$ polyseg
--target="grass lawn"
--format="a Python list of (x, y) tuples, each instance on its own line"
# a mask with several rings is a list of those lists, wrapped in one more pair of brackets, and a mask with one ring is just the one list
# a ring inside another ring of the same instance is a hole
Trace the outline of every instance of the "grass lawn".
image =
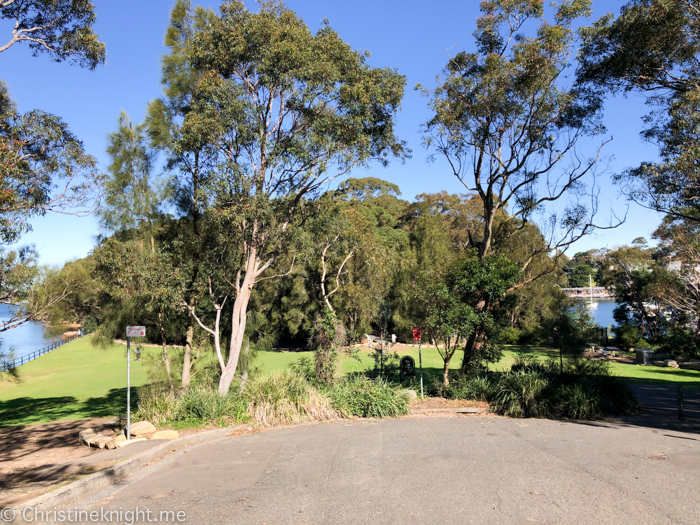
[[(109, 417), (126, 404), (126, 348), (122, 345), (113, 345), (106, 349), (94, 348), (88, 337), (74, 341), (19, 368), (21, 383), (0, 382), (0, 427), (47, 422), (62, 419), (80, 419), (92, 417)], [(687, 387), (700, 390), (700, 371), (695, 371), (611, 363), (613, 372), (634, 382), (671, 385), (680, 382)], [(259, 352), (253, 365), (262, 373), (285, 369), (293, 362), (303, 357), (313, 357), (313, 352)], [(442, 376), (442, 361), (436, 349), (424, 347), (422, 353), (425, 385)], [(361, 349), (359, 353), (360, 361), (344, 356), (341, 361), (341, 373), (371, 369), (374, 364), (369, 349)], [(146, 384), (145, 370), (141, 363), (132, 361), (132, 403), (135, 403), (135, 388)], [(502, 360), (490, 368), (497, 370), (507, 370), (524, 348), (509, 345)], [(542, 358), (559, 356), (556, 350), (532, 346), (529, 351)], [(412, 355), (418, 367), (418, 350), (416, 346), (400, 350), (399, 355)], [(463, 354), (458, 351), (452, 360), (451, 369), (458, 369)], [(158, 348), (144, 348), (143, 353), (159, 353)]]
[[(65, 345), (18, 368), (21, 382), (15, 383), (4, 380), (0, 382), (0, 426), (39, 423), (63, 419), (81, 419), (91, 417), (110, 417), (114, 412), (112, 406), (126, 406), (126, 346), (116, 344), (104, 349), (93, 347), (88, 336)], [(146, 373), (140, 362), (134, 362), (132, 353), (131, 380), (133, 401), (136, 388), (146, 383)], [(142, 353), (157, 352), (157, 348), (145, 348)]]

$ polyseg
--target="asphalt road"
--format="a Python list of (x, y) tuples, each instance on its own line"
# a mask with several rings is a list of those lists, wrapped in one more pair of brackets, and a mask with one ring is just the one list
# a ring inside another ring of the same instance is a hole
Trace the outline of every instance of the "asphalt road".
[(543, 420), (523, 420), (468, 416), (464, 417), (414, 417), (396, 420), (340, 422), (277, 430), (221, 440), (188, 449), (133, 473), (128, 479), (70, 505), (71, 509), (149, 510), (156, 519), (161, 510), (179, 512), (188, 524), (461, 524), (700, 524), (700, 435), (672, 430), (603, 423), (592, 424)]

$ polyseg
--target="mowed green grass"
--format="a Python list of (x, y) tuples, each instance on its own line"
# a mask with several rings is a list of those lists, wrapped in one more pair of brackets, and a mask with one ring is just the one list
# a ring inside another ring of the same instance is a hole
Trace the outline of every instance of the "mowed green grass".
[[(63, 419), (82, 419), (92, 417), (108, 417), (123, 409), (126, 402), (126, 346), (112, 345), (105, 349), (93, 347), (87, 337), (72, 342), (19, 368), (21, 383), (15, 383), (4, 380), (0, 383), (0, 427), (41, 423)], [(613, 372), (634, 382), (672, 385), (681, 382), (688, 388), (700, 389), (700, 372), (685, 370), (611, 363)], [(288, 368), (290, 364), (304, 357), (313, 358), (313, 352), (259, 352), (253, 364), (259, 374)], [(529, 352), (542, 359), (559, 357), (556, 350), (544, 348), (508, 346), (501, 362), (491, 366), (492, 370), (506, 371), (523, 352)], [(442, 360), (437, 349), (423, 346), (422, 354), (425, 385), (442, 376)], [(341, 374), (371, 369), (374, 363), (369, 349), (361, 348), (358, 360), (342, 355), (340, 367)], [(132, 388), (132, 405), (135, 409), (135, 389), (147, 382), (145, 370), (141, 363), (132, 360), (131, 380)], [(399, 356), (410, 355), (419, 363), (417, 347), (400, 348)], [(463, 353), (459, 350), (453, 358), (450, 369), (459, 369)], [(158, 348), (145, 348), (143, 353), (159, 353)]]
[[(20, 380), (19, 384), (5, 380), (0, 381), (0, 426), (38, 423), (62, 419), (81, 419), (91, 417), (107, 417), (113, 415), (115, 406), (125, 407), (126, 401), (126, 346), (114, 344), (104, 349), (91, 346), (89, 335), (65, 345), (18, 368)], [(135, 362), (132, 355), (131, 378), (132, 394), (135, 394), (135, 388), (146, 384), (146, 374), (141, 362)], [(156, 348), (146, 348), (142, 353), (157, 352)]]

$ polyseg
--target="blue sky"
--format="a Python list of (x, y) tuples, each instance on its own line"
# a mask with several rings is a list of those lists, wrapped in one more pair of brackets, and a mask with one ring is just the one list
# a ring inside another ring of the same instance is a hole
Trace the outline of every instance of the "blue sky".
[[(430, 117), (426, 99), (412, 88), (418, 83), (430, 88), (450, 55), (462, 50), (473, 50), (473, 32), (479, 11), (477, 0), (437, 0), (430, 2), (411, 0), (357, 0), (353, 1), (287, 0), (287, 5), (301, 16), (314, 31), (327, 17), (336, 31), (356, 49), (371, 51), (371, 66), (393, 67), (408, 77), (407, 90), (398, 119), (397, 133), (413, 151), (412, 158), (403, 163), (395, 162), (387, 168), (376, 166), (369, 170), (353, 172), (352, 177), (376, 176), (398, 184), (407, 200), (413, 199), (416, 194), (445, 190), (454, 193), (465, 191), (442, 161), (426, 162), (429, 154), (423, 147), (419, 126)], [(84, 143), (86, 151), (97, 157), (104, 169), (109, 164), (105, 152), (107, 134), (115, 129), (118, 115), (123, 108), (136, 122), (142, 120), (148, 102), (160, 94), (160, 58), (166, 51), (163, 40), (172, 0), (95, 0), (98, 20), (95, 29), (107, 46), (107, 65), (92, 72), (64, 64), (56, 64), (44, 57), (32, 57), (27, 48), (18, 44), (0, 55), (0, 78), (6, 82), (21, 111), (39, 108), (61, 116)], [(623, 215), (628, 205), (610, 181), (610, 175), (644, 160), (654, 160), (656, 149), (640, 139), (641, 116), (647, 112), (642, 97), (612, 98), (606, 105), (604, 121), (613, 140), (603, 152), (612, 159), (601, 179), (600, 208), (601, 220), (610, 217), (610, 210)], [(98, 227), (95, 217), (81, 218), (53, 214), (33, 221), (34, 231), (23, 237), (22, 244), (34, 244), (40, 252), (42, 264), (58, 264), (87, 255), (93, 246)], [(661, 219), (657, 214), (629, 203), (627, 222), (620, 228), (590, 236), (575, 245), (575, 251), (628, 243), (638, 236), (649, 236)], [(593, 0), (594, 19), (608, 12), (618, 13), (623, 2)], [(0, 40), (9, 39), (11, 25), (0, 23)], [(205, 1), (198, 4), (216, 8), (217, 2)]]

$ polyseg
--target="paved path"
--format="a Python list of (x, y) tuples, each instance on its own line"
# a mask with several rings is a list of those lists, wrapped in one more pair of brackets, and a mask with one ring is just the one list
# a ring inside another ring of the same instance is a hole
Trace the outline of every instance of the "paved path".
[(687, 388), (683, 388), (683, 404), (684, 420), (679, 421), (678, 416), (677, 390), (675, 386), (632, 384), (632, 388), (640, 404), (640, 413), (636, 416), (623, 418), (624, 423), (640, 426), (662, 429), (669, 429), (700, 434), (700, 391)]
[(542, 420), (514, 420), (490, 416), (415, 417), (398, 420), (339, 422), (272, 431), (222, 440), (191, 448), (135, 472), (128, 479), (71, 505), (72, 509), (149, 510), (157, 518), (161, 510), (185, 512), (187, 524), (208, 524), (475, 524), (700, 524), (700, 435), (609, 423), (588, 424)]

